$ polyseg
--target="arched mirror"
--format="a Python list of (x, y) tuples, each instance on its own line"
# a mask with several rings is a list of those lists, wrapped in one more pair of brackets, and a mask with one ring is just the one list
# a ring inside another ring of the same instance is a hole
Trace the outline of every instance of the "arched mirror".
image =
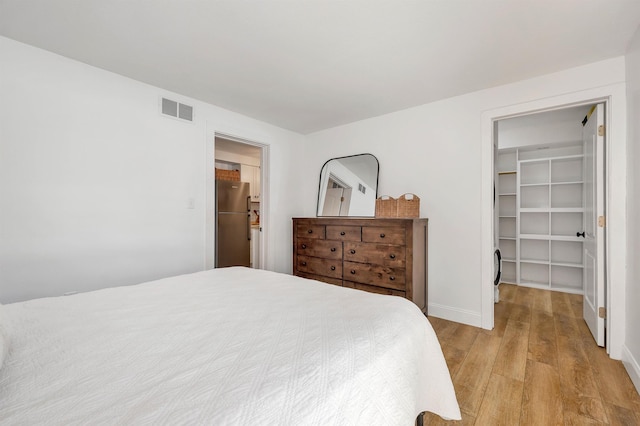
[(319, 187), (317, 211), (317, 216), (344, 216), (371, 217), (375, 216), (375, 201), (377, 197), (377, 192), (379, 165), (377, 158), (371, 154), (355, 155), (331, 159), (325, 163), (321, 169)]

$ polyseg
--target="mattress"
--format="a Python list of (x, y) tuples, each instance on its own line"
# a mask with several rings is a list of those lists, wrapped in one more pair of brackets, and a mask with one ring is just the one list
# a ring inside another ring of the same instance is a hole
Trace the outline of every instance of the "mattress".
[(135, 285), (4, 305), (3, 323), (10, 347), (0, 370), (0, 424), (118, 424), (413, 425), (419, 412), (430, 411), (446, 418), (460, 419), (460, 413), (448, 370), (436, 336), (427, 319), (414, 304), (402, 298), (372, 294), (278, 273), (233, 266)]

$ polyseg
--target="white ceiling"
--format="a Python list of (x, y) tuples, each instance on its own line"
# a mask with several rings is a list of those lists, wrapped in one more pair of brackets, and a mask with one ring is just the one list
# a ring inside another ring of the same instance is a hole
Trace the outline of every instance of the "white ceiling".
[(529, 78), (621, 55), (640, 22), (640, 0), (329, 0), (149, 0), (127, 1), (84, 0), (0, 0), (0, 34), (62, 55), (304, 134), (485, 88)]

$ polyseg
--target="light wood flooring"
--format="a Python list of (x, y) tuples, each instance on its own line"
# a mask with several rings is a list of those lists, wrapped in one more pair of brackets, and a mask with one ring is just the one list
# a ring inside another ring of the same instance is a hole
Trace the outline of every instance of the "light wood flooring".
[(582, 317), (582, 296), (500, 284), (500, 302), (495, 305), (495, 328), (489, 331), (432, 317), (428, 317), (439, 338), (453, 381), (462, 414), (462, 421), (444, 421), (434, 414), (425, 413), (424, 425), (454, 424), (490, 426), (499, 425), (640, 425), (640, 398), (621, 362), (610, 359), (605, 350), (596, 345)]

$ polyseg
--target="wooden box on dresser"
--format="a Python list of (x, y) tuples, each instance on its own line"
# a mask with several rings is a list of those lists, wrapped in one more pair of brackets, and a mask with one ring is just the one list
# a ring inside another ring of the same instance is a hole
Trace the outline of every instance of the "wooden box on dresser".
[(427, 219), (379, 218), (293, 218), (293, 273), (298, 276), (314, 279), (328, 283), (377, 293), (401, 296), (413, 301), (423, 312), (427, 313)]

